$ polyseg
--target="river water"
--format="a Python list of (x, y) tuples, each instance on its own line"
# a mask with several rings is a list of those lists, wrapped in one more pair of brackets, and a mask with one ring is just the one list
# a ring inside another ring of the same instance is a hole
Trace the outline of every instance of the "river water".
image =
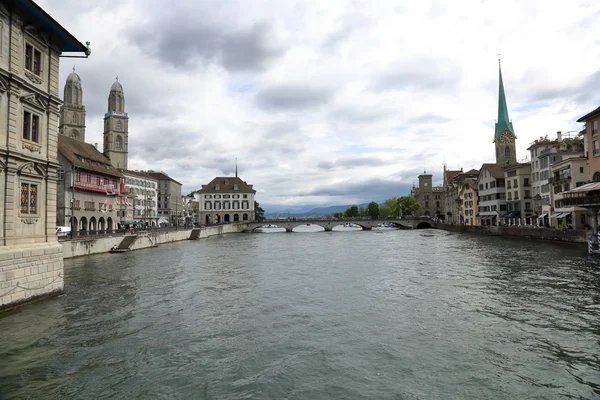
[(171, 244), (130, 253), (97, 255), (65, 261), (65, 295), (0, 315), (0, 399), (63, 399), (581, 399), (600, 398), (600, 260), (587, 258), (585, 246), (456, 234), (434, 230), (375, 230), (362, 232), (239, 234)]

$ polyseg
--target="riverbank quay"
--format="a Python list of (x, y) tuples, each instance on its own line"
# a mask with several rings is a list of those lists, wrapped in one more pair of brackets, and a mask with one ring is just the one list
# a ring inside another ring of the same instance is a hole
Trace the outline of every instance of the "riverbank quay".
[(458, 225), (436, 223), (432, 223), (434, 228), (453, 232), (464, 233), (469, 233), (485, 235), (498, 236), (555, 241), (586, 244), (591, 231), (569, 229), (563, 232), (562, 230), (547, 228), (520, 228), (499, 226), (480, 226)]
[(72, 240), (68, 240), (61, 242), (63, 246), (64, 259), (110, 252), (113, 248), (125, 251), (131, 251), (155, 247), (161, 244), (169, 243), (186, 240), (196, 240), (229, 233), (238, 233), (242, 232), (244, 228), (244, 224), (225, 224), (223, 225), (208, 226), (196, 228), (169, 230), (144, 231), (132, 234), (128, 233), (123, 235), (104, 237), (83, 237)]
[[(106, 236), (85, 236), (59, 242), (37, 244), (35, 249), (21, 249), (17, 246), (10, 246), (0, 247), (0, 313), (34, 302), (63, 294), (64, 281), (63, 276), (63, 259), (78, 257), (109, 252), (113, 249), (120, 248), (124, 251), (131, 251), (159, 246), (162, 244), (186, 240), (193, 240), (231, 233), (243, 232), (244, 224), (226, 224), (198, 228), (162, 230)], [(119, 253), (113, 255), (119, 258)]]

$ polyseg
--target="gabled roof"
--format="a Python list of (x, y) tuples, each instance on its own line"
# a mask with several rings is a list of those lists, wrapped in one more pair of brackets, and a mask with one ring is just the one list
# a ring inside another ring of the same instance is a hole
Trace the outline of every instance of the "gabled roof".
[[(236, 192), (257, 193), (252, 187), (253, 186), (248, 184), (244, 181), (237, 177), (215, 177), (210, 183), (206, 185), (202, 185), (202, 189), (198, 190), (197, 193), (209, 193), (232, 192)], [(238, 184), (238, 190), (234, 190), (234, 184)], [(216, 189), (217, 185), (219, 185), (219, 190)]]
[(158, 180), (166, 180), (171, 181), (177, 184), (181, 185), (181, 183), (170, 177), (170, 176), (163, 172), (157, 172), (150, 170), (148, 171), (140, 171), (144, 173), (145, 173), (154, 178)]
[(3, 0), (10, 8), (14, 8), (27, 23), (32, 23), (37, 27), (47, 32), (52, 38), (52, 42), (56, 44), (62, 52), (82, 52), (89, 56), (88, 48), (80, 42), (69, 32), (33, 1), (29, 0)]
[(142, 171), (127, 170), (123, 169), (119, 169), (119, 171), (123, 173), (123, 175), (135, 176), (138, 177), (145, 179), (153, 180), (158, 181), (158, 179), (147, 173)]
[(504, 165), (499, 163), (484, 163), (480, 169), (480, 174), (485, 168), (489, 171), (491, 176), (497, 179), (503, 179), (504, 177)]
[(600, 107), (599, 107), (594, 110), (583, 116), (576, 121), (579, 122), (585, 122), (589, 119), (598, 115), (600, 115)]
[(63, 135), (58, 135), (58, 152), (70, 163), (81, 169), (98, 173), (99, 174), (107, 175), (121, 178), (122, 174), (117, 169), (111, 165), (110, 160), (100, 152), (93, 145), (76, 140)]
[(468, 171), (463, 173), (465, 175), (477, 175), (479, 174), (479, 170), (475, 169), (472, 169)]
[(448, 183), (457, 175), (463, 171), (459, 170), (447, 170), (445, 171), (446, 177), (446, 183)]

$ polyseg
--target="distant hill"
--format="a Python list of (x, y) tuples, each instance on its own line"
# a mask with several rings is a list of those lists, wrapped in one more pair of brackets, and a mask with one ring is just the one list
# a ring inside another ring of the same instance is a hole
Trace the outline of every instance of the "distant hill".
[[(317, 207), (305, 212), (289, 212), (266, 212), (265, 215), (266, 218), (275, 218), (278, 213), (281, 218), (287, 218), (288, 216), (291, 218), (296, 218), (319, 217), (329, 215), (340, 212), (344, 212), (346, 210), (354, 204), (347, 205), (338, 205), (323, 207)], [(369, 203), (363, 203), (361, 204), (357, 204), (358, 207), (367, 207)], [(378, 206), (382, 206), (385, 202), (381, 202)]]

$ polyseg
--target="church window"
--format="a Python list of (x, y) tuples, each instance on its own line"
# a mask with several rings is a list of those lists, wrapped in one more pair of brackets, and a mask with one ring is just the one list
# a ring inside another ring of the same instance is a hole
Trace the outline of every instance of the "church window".
[(117, 130), (121, 130), (122, 128), (122, 124), (121, 120), (118, 120), (116, 124), (116, 128)]
[(505, 161), (509, 161), (511, 156), (510, 148), (507, 145), (505, 148), (504, 154), (505, 152)]
[(75, 93), (74, 100), (74, 104), (78, 104), (79, 102), (79, 92), (76, 88), (74, 95)]
[(116, 139), (115, 144), (115, 148), (118, 150), (122, 150), (123, 148), (123, 140), (121, 136), (117, 136)]
[(28, 111), (24, 111), (23, 116), (23, 139), (30, 140), (34, 142), (39, 142), (39, 123), (40, 117)]
[(72, 122), (73, 124), (77, 124), (78, 121), (77, 114), (73, 114), (72, 118)]
[(70, 137), (74, 139), (78, 139), (79, 137), (79, 135), (77, 131), (76, 130), (72, 130), (70, 136)]
[(26, 183), (21, 183), (20, 211), (21, 214), (37, 214), (37, 207), (38, 185), (34, 184)]
[(37, 75), (41, 75), (41, 53), (30, 44), (26, 44), (25, 49), (25, 68), (30, 71)]

